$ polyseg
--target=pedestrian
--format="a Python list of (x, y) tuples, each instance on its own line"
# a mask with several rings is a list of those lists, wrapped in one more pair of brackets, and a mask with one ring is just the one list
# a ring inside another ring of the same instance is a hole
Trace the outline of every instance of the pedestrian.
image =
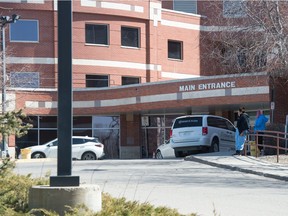
[(249, 115), (245, 112), (245, 108), (244, 107), (240, 107), (238, 111), (238, 115), (236, 128), (235, 139), (235, 145), (236, 153), (233, 155), (241, 155), (241, 151), (244, 149), (244, 145), (246, 140), (246, 136), (248, 133), (250, 128), (249, 127)]
[[(266, 124), (268, 120), (268, 118), (264, 115), (262, 110), (257, 110), (255, 123), (254, 127), (254, 131), (257, 135), (258, 133), (258, 147), (261, 152), (262, 156), (263, 154), (263, 148), (265, 148), (261, 145), (263, 145), (263, 136), (260, 136), (264, 134), (264, 132), (262, 131), (266, 130)], [(259, 145), (260, 143), (260, 147)]]

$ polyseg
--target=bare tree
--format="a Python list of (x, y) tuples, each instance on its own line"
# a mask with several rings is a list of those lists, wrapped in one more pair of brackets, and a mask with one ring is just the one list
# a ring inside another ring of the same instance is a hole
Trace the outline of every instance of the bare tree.
[[(208, 33), (204, 34), (202, 43), (205, 43), (203, 56), (209, 61), (216, 62), (214, 70), (221, 70), (222, 73), (264, 72), (268, 72), (273, 78), (283, 78), (288, 79), (288, 31), (288, 1), (271, 0), (239, 1), (211, 1), (208, 8), (219, 11), (223, 11), (223, 13), (219, 13), (213, 18), (214, 22), (218, 23), (218, 27)], [(208, 23), (209, 17), (206, 22)]]

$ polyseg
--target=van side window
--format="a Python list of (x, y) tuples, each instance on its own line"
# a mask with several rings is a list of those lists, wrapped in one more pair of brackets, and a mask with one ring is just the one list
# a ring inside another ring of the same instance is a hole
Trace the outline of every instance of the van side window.
[(228, 130), (233, 131), (235, 132), (236, 130), (233, 124), (230, 122), (226, 120), (226, 122)]
[(224, 119), (220, 118), (213, 117), (209, 117), (208, 116), (207, 121), (208, 126), (220, 128), (224, 129), (228, 129), (226, 123)]
[(173, 127), (175, 130), (175, 128), (190, 127), (197, 127), (202, 126), (202, 117), (186, 117), (188, 118), (184, 118), (176, 119), (176, 120)]

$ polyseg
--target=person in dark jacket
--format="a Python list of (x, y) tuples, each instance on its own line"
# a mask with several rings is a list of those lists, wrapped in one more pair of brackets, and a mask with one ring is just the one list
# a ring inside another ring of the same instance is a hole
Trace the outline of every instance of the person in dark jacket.
[(241, 151), (243, 150), (246, 139), (246, 135), (248, 134), (249, 130), (249, 117), (247, 113), (245, 112), (245, 108), (243, 107), (238, 110), (238, 116), (236, 128), (235, 139), (235, 145), (236, 153), (233, 155), (241, 155)]

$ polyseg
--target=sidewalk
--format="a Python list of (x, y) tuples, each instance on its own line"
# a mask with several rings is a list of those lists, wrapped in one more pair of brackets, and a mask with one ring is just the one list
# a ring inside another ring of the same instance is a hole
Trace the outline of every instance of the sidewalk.
[(262, 176), (276, 179), (284, 181), (288, 181), (288, 165), (269, 162), (252, 156), (237, 156), (231, 155), (235, 152), (229, 151), (223, 151), (225, 152), (220, 152), (201, 154), (188, 156), (183, 160), (189, 161), (193, 161), (221, 168), (229, 169), (234, 171), (238, 171), (248, 173)]

